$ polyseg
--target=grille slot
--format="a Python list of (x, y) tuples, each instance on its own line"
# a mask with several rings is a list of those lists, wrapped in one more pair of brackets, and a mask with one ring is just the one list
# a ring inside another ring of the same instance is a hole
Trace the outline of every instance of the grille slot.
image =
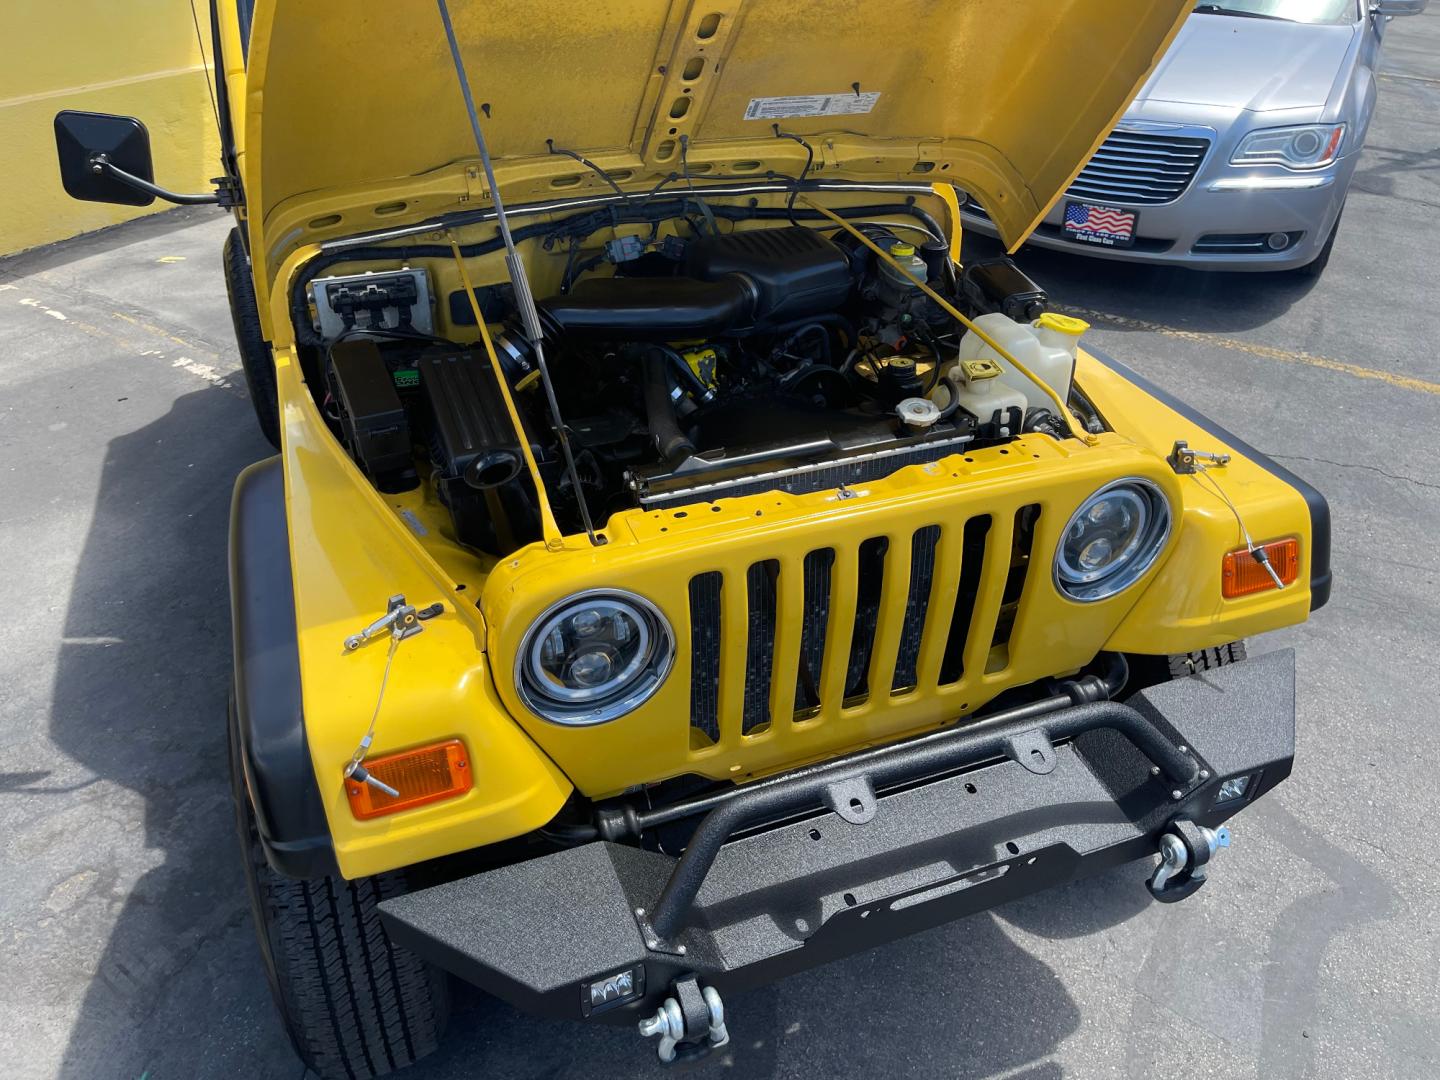
[(943, 685), (957, 682), (964, 673), (964, 658), (979, 592), (982, 574), (986, 543), (992, 522), (988, 514), (969, 519), (964, 526), (961, 556), (961, 569), (945, 652), (942, 660), (939, 681)]
[(846, 704), (857, 704), (865, 700), (869, 692), (868, 680), (871, 655), (880, 613), (880, 604), (885, 572), (885, 556), (889, 546), (888, 538), (882, 536), (869, 538), (860, 545), (857, 569), (857, 598), (844, 695)]
[(691, 724), (715, 742), (719, 740), (719, 714), (722, 574), (716, 570), (694, 576), (689, 583), (691, 645)]
[(1210, 146), (1210, 139), (1129, 131), (1115, 131), (1107, 138), (1085, 166), (1067, 191), (1070, 197), (1135, 205), (1160, 205), (1178, 199), (1192, 182)]
[(776, 584), (780, 569), (778, 561), (768, 560), (752, 564), (748, 569), (746, 579), (749, 624), (742, 723), (742, 734), (748, 734), (770, 722), (770, 694), (776, 631)]
[(1020, 602), (1029, 571), (1032, 546), (1041, 508), (1038, 504), (1030, 504), (1019, 509), (1015, 515), (1006, 578), (999, 611), (991, 641), (991, 653), (994, 665), (993, 670), (1001, 670), (1008, 666), (1009, 658), (1008, 648)]
[(911, 573), (901, 637), (891, 688), (892, 693), (912, 688), (917, 684), (917, 666), (935, 572), (936, 550), (940, 535), (939, 525), (931, 525), (916, 531), (912, 536), (911, 553)]
[(835, 560), (835, 550), (827, 548), (807, 553), (803, 565), (803, 604), (800, 653), (797, 667), (795, 705), (797, 714), (812, 710), (820, 704), (820, 688), (823, 671), (824, 652), (830, 608), (831, 576)]

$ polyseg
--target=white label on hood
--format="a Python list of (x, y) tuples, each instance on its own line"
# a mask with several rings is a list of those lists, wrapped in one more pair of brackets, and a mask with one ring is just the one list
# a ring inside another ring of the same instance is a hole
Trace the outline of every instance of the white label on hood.
[(747, 120), (765, 120), (820, 116), (858, 115), (871, 113), (880, 96), (880, 92), (857, 93), (853, 89), (832, 94), (825, 94), (752, 98), (744, 115)]

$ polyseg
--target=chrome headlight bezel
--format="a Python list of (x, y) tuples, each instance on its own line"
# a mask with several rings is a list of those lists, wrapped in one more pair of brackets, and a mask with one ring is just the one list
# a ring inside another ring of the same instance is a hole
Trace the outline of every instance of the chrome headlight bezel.
[[(1338, 159), (1345, 142), (1346, 126), (1343, 122), (1286, 126), (1253, 130), (1244, 135), (1231, 156), (1229, 164), (1233, 166), (1278, 165), (1290, 170), (1309, 171), (1328, 167)], [(1313, 141), (1313, 149), (1306, 149)]]
[[(1087, 497), (1070, 517), (1060, 535), (1052, 562), (1052, 575), (1055, 586), (1062, 596), (1081, 603), (1090, 603), (1110, 598), (1132, 586), (1150, 570), (1169, 541), (1173, 528), (1174, 516), (1169, 499), (1157, 483), (1142, 477), (1126, 477), (1107, 483)], [(1118, 556), (1100, 570), (1087, 572), (1067, 565), (1066, 544), (1073, 530), (1096, 503), (1119, 493), (1140, 505), (1141, 524)]]
[[(593, 589), (571, 595), (547, 607), (528, 627), (515, 658), (514, 686), (522, 702), (536, 717), (564, 727), (583, 727), (609, 722), (634, 711), (652, 696), (664, 682), (675, 662), (676, 646), (673, 628), (659, 607), (641, 595), (621, 589)], [(640, 652), (613, 678), (597, 687), (582, 689), (559, 687), (550, 680), (544, 680), (538, 652), (549, 635), (567, 618), (586, 607), (625, 613), (634, 623), (641, 642)]]

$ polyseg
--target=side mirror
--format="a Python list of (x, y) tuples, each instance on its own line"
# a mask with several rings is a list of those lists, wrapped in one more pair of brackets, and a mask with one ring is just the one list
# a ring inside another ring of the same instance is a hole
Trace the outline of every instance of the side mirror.
[(54, 124), (61, 177), (65, 191), (77, 200), (144, 206), (154, 203), (155, 193), (135, 187), (118, 178), (106, 165), (147, 183), (153, 183), (153, 169), (148, 130), (136, 118), (97, 113), (66, 110), (56, 114)]
[(228, 199), (223, 203), (219, 193), (185, 194), (172, 192), (155, 185), (148, 132), (140, 121), (132, 117), (64, 109), (55, 116), (54, 125), (61, 178), (65, 191), (77, 200), (143, 206), (151, 204), (157, 197), (181, 205), (221, 203), (230, 206), (237, 201), (227, 189)]
[(1389, 17), (1421, 14), (1428, 4), (1428, 0), (1372, 0), (1369, 6), (1369, 11), (1372, 16), (1379, 17)]

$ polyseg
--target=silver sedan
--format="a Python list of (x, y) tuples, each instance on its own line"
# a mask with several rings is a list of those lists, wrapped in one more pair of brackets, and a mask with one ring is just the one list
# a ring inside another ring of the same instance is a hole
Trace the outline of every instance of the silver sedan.
[[(1171, 47), (1124, 116), (1027, 242), (1036, 246), (1084, 252), (1106, 258), (1216, 270), (1271, 271), (1300, 269), (1318, 276), (1328, 261), (1344, 203), (1376, 102), (1375, 70), (1389, 17), (1422, 12), (1429, 0), (1231, 0), (1198, 4)], [(996, 233), (978, 202), (965, 200), (965, 225), (992, 236)]]

